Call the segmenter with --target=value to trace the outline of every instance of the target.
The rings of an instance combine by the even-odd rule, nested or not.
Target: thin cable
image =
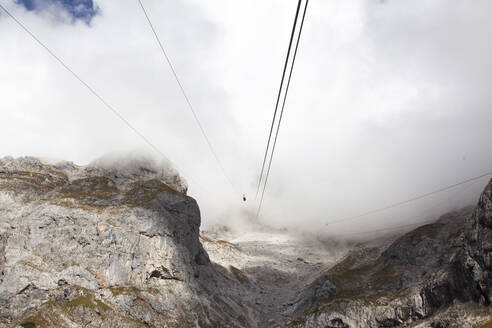
[[[111,111],[131,129],[138,135],[151,147],[157,152],[163,154],[141,133],[128,122],[119,112],[104,99],[87,83],[76,73],[69,67],[54,53],[44,44],[24,25],[11,14],[5,7],[0,4],[0,8],[5,12],[26,32],[40,45],[54,58],[82,84],[95,96]]]
[[[425,224],[434,223],[437,221],[435,220],[426,220],[428,221],[424,221],[403,225],[390,227],[388,228],[384,228],[366,231],[360,232],[345,233],[341,234],[337,234],[337,236],[342,236],[357,235],[386,231],[395,231],[400,230],[413,226],[417,226],[421,224]]]
[[[428,219],[428,220],[416,222],[410,224],[400,225],[385,228],[381,228],[373,230],[358,232],[352,232],[340,234],[337,234],[337,236],[354,235],[364,234],[383,231],[396,230],[400,230],[403,228],[415,225],[430,223],[434,223],[439,219]],[[477,184],[477,180],[475,182],[464,188],[459,190],[455,193],[448,197],[443,201],[438,203],[431,207],[426,210],[427,211],[433,210],[442,205],[448,203],[453,199],[459,195],[468,191]]]
[[[333,221],[326,224],[326,225],[335,224],[341,222],[349,221],[372,214],[380,212],[399,206],[430,196],[453,188],[458,186],[469,182],[474,181],[487,176],[492,175],[492,171],[480,175],[472,178],[470,178],[459,182],[424,194],[402,201],[386,206],[369,211],[365,212],[361,214]]]
[[[186,92],[175,70],[174,66],[171,61],[160,39],[144,6],[141,0],[138,1],[143,12],[154,36],[163,54],[166,61],[169,66],[174,77],[177,83],[196,122],[210,150],[218,164],[224,176],[234,191],[238,192],[234,186],[231,180],[228,176],[220,160],[209,139],[202,125]]]
[[[309,0],[306,0],[302,19],[297,40],[292,62],[291,65],[288,79],[282,105],[276,132],[272,148],[272,150],[266,175],[261,197],[257,212],[257,218],[260,212],[269,176],[275,150],[278,136],[281,123],[286,102],[288,92],[290,84],[294,66],[302,31],[306,13]]]
[[[60,64],[69,72],[83,85],[108,109],[115,115],[128,127],[144,141],[150,147],[164,158],[169,161],[165,154],[158,149],[149,139],[138,130],[134,127],[111,105],[101,96],[86,82],[74,71],[59,57],[38,38],[23,24],[0,3],[0,8],[23,29],[27,33],[43,48]],[[197,185],[206,190],[206,189],[202,187],[197,183]],[[176,166],[175,164],[172,165]]]
[[[277,98],[273,117],[270,129],[266,148],[264,156],[260,175],[259,179],[255,198],[257,198],[260,188],[261,183],[263,176],[265,165],[270,144],[276,118],[279,103],[283,86],[285,75],[290,57],[291,49],[297,23],[298,16],[302,0],[299,0],[296,12],[291,34],[287,53],[284,66],[280,85]]]

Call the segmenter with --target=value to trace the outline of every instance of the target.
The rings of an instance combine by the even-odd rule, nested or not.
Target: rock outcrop
[[[471,277],[479,293],[480,302],[490,306],[492,299],[492,183],[489,184],[480,197],[478,204],[473,214],[467,221],[464,237],[465,239],[465,256],[463,261],[465,270]]]
[[[435,223],[422,226],[398,238],[387,249],[373,248],[360,248],[349,253],[345,259],[326,272],[301,291],[290,311],[293,320],[289,324],[293,327],[355,327],[459,327],[473,327],[480,322],[489,320],[489,310],[492,288],[492,265],[491,261],[492,241],[492,180],[480,197],[478,204],[475,208],[466,208],[443,216]]]
[[[200,214],[196,201],[186,195],[186,185],[178,175],[141,162],[119,162],[116,166],[104,161],[98,161],[86,167],[80,167],[68,162],[49,164],[35,158],[26,157],[17,159],[7,158],[0,159],[0,327],[219,327],[227,323],[228,327],[254,327],[249,304],[243,304],[236,293],[244,293],[242,286],[228,270],[210,262],[199,240]]]

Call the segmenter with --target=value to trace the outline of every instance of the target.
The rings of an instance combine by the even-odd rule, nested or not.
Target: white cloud
[[[492,132],[490,43],[486,40],[492,24],[488,16],[491,8],[488,1],[463,2],[455,0],[409,1],[393,0],[343,2],[311,1],[308,12],[264,207],[264,218],[278,225],[303,225],[318,230],[325,222],[358,213],[425,192],[492,168]],[[281,1],[160,1],[144,0],[145,4],[227,172],[241,193],[247,193],[249,201],[245,204],[232,193],[207,147],[157,47],[136,1],[100,1],[101,15],[93,19],[91,28],[82,23],[63,25],[10,4],[10,9],[44,41],[168,156],[188,179],[191,194],[195,195],[202,207],[203,221],[208,224],[224,218],[219,214],[249,208],[253,210],[254,187],[262,158],[296,3]],[[146,146],[9,19],[2,14],[0,21],[1,62],[0,155],[36,155],[63,158],[84,164],[105,153]],[[482,186],[478,185],[445,202],[455,191],[378,216],[329,228],[341,231],[376,228],[387,218],[402,225],[412,219],[417,221],[437,203],[444,203],[437,211],[461,198],[460,204],[471,200]]]

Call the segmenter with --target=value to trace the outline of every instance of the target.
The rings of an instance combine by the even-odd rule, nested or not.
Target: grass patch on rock
[[[249,279],[245,273],[239,269],[231,265],[228,265],[227,268],[234,276],[236,279],[242,283],[246,283],[245,284],[249,283]]]
[[[20,326],[24,328],[40,328],[57,327],[84,326],[89,322],[93,325],[112,327],[128,327],[135,328],[146,327],[146,325],[128,316],[119,309],[113,307],[96,297],[95,292],[78,287],[72,290],[76,294],[72,299],[60,301],[51,300],[42,304],[32,313],[20,321]]]

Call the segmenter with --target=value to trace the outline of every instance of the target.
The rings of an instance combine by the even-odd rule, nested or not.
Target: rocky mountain
[[[200,232],[200,210],[195,200],[186,195],[187,184],[169,165],[145,159],[103,158],[87,166],[78,166],[68,162],[49,162],[30,157],[0,159],[0,327],[313,327],[336,328],[375,327],[477,327],[491,327],[492,266],[490,253],[492,249],[492,180],[486,187],[477,205],[443,215],[435,223],[424,225],[406,233],[360,243],[259,226],[246,230],[234,231],[226,227]]]
[[[290,323],[290,327],[321,327],[325,328],[376,327],[490,327],[492,323],[492,313],[490,307],[492,281],[491,277],[492,225],[492,180],[483,191],[476,208],[466,208],[443,216],[434,223],[422,226],[396,239],[388,248],[364,247],[352,250],[344,259],[322,274],[299,293],[290,311],[293,319]]]
[[[227,269],[211,263],[199,240],[200,212],[196,201],[186,195],[186,186],[178,175],[159,169],[151,162],[119,161],[113,165],[102,159],[84,168],[68,162],[49,164],[35,158],[16,158],[0,158],[0,327],[218,327],[225,323],[231,327],[254,327],[251,305],[244,303],[239,295],[247,292]]]

